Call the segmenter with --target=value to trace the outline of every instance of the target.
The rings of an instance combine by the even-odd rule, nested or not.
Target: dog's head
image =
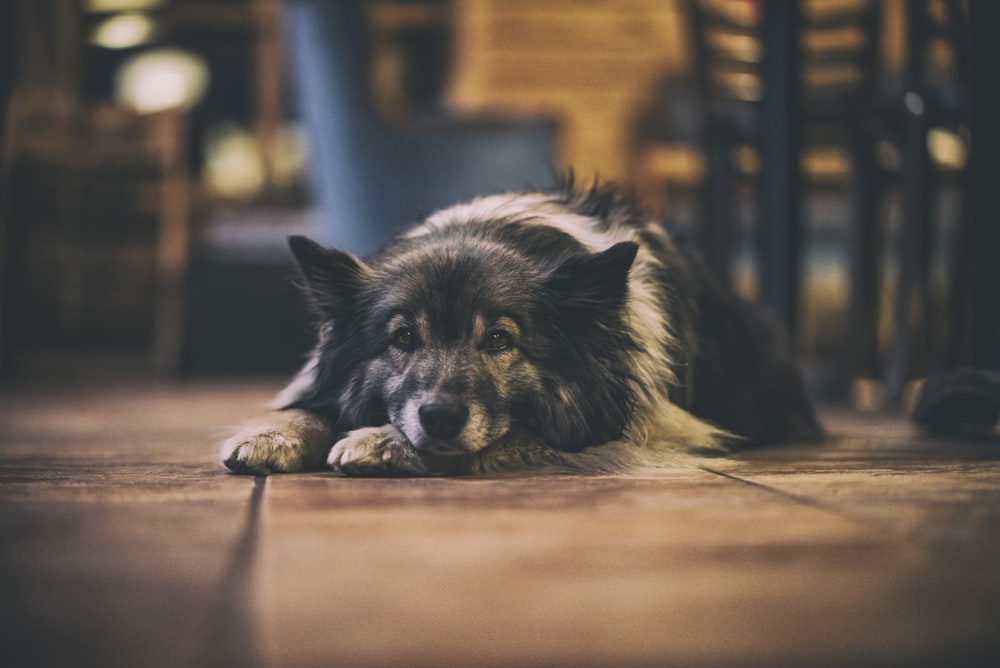
[[[479,237],[431,236],[401,240],[368,264],[345,252],[326,249],[303,237],[292,237],[290,245],[303,273],[306,291],[321,320],[322,336],[315,391],[350,428],[390,422],[419,450],[437,455],[464,454],[481,450],[514,430],[528,430],[553,447],[574,450],[620,436],[631,401],[627,368],[618,369],[621,355],[631,345],[622,313],[628,293],[628,275],[637,251],[636,243],[624,242],[598,253],[580,252],[543,259]]]

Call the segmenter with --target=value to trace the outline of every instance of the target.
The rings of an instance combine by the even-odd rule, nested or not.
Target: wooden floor
[[[254,415],[278,384],[214,384],[161,386],[127,385],[6,389],[0,402],[0,666],[455,666],[478,665],[877,666],[1000,665],[1000,443],[947,442],[919,437],[904,420],[825,413],[825,422],[838,438],[820,446],[776,448],[681,466],[654,478],[568,477],[420,480],[352,480],[317,474],[254,479],[227,474],[215,461],[215,443],[232,424]]]

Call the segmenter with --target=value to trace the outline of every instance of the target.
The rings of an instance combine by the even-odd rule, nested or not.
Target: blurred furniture
[[[311,133],[314,194],[326,219],[320,241],[363,255],[371,253],[420,214],[479,195],[505,190],[550,186],[553,180],[556,134],[553,122],[538,118],[436,116],[393,126],[380,118],[373,107],[367,81],[367,53],[369,34],[362,9],[357,2],[325,2],[317,0],[296,0],[288,3],[288,39],[301,113]]]
[[[86,25],[81,4],[69,0],[21,1],[5,6],[5,46],[13,54],[3,140],[3,254],[0,305],[0,369],[7,374],[26,359],[56,366],[59,373],[67,360],[80,354],[143,359],[143,366],[162,374],[175,371],[180,354],[183,306],[183,286],[188,249],[192,197],[187,151],[187,114],[177,109],[144,116],[107,101],[96,101],[84,91]]]
[[[701,85],[701,98],[707,123],[703,138],[707,181],[703,206],[704,224],[699,238],[708,261],[722,281],[731,282],[738,183],[750,181],[756,191],[757,217],[758,295],[790,331],[796,329],[802,276],[804,194],[834,175],[846,180],[847,172],[837,161],[855,129],[863,125],[873,103],[879,36],[879,2],[830,3],[803,3],[780,0],[691,0],[688,4],[693,44],[695,78]]]
[[[959,324],[959,335],[955,337],[953,365],[970,365],[993,370],[1000,370],[1000,299],[997,292],[1000,287],[1000,190],[997,186],[997,177],[1000,173],[1000,128],[996,122],[1000,117],[1000,90],[996,85],[995,63],[1000,62],[1000,42],[997,38],[997,31],[1000,27],[1000,5],[986,0],[970,0],[968,27],[970,34],[971,52],[967,55],[969,74],[971,152],[968,173],[969,202],[963,230],[960,252],[963,260],[957,267],[961,272],[953,299]]]
[[[923,0],[907,0],[905,7],[907,55],[903,71],[901,93],[896,102],[896,125],[885,138],[896,146],[900,154],[901,223],[897,281],[891,318],[892,332],[889,348],[884,358],[882,373],[890,399],[898,401],[902,398],[907,382],[917,375],[925,375],[940,371],[949,364],[953,345],[942,339],[953,338],[956,330],[942,332],[938,324],[953,317],[953,312],[941,309],[932,296],[932,255],[935,245],[942,243],[935,213],[938,207],[941,175],[936,172],[929,150],[930,131],[938,125],[960,131],[969,126],[969,99],[958,87],[968,85],[969,70],[965,52],[968,35],[968,16],[957,1],[940,2],[935,5],[945,9],[944,15],[935,15],[933,3]],[[934,81],[932,49],[946,44],[954,53],[958,81]],[[951,257],[946,269],[952,290],[951,299],[955,298],[957,272],[966,259],[960,249]],[[868,258],[869,266],[855,277],[855,300],[864,302],[870,290],[864,282],[871,271],[872,258]],[[965,208],[970,204],[968,188],[962,188]],[[959,219],[957,226],[960,230],[965,224]]]
[[[1000,4],[982,0],[970,0],[967,21],[956,21],[962,43],[969,47],[959,52],[965,69],[969,130],[971,139],[969,160],[966,172],[966,206],[960,229],[956,263],[953,268],[951,302],[954,329],[945,365],[925,381],[914,414],[914,420],[936,433],[996,436],[1000,411],[1000,265],[996,257],[1000,249],[1000,195],[996,179],[1000,172],[1000,129],[996,126],[1000,113],[1000,96],[996,84],[995,64],[1000,61],[1000,43],[997,39],[997,30],[1000,26]]]
[[[261,199],[278,200],[274,145],[284,126],[281,0],[244,0],[220,3],[209,0],[171,0],[148,7],[141,15],[157,26],[152,39],[127,49],[111,49],[91,40],[104,22],[131,15],[113,3],[82,3],[75,0],[19,0],[2,4],[0,30],[12,94],[4,137],[3,181],[0,187],[0,368],[4,373],[68,362],[112,361],[126,371],[144,370],[167,376],[178,372],[184,356],[191,294],[216,295],[223,306],[238,303],[232,294],[245,289],[243,273],[197,267],[196,278],[213,281],[211,287],[188,285],[192,260],[201,232],[194,215],[201,204],[231,205],[206,196],[196,183],[203,133],[213,121],[248,118],[260,153]],[[150,115],[138,115],[111,102],[114,75],[130,57],[157,45],[180,45],[207,55],[215,82],[201,106],[187,113],[174,109]],[[228,330],[227,312],[198,303],[195,315],[206,319],[193,328]],[[243,342],[258,342],[246,368],[254,371],[253,361],[275,345],[254,335],[265,328],[232,332]],[[272,229],[273,244],[284,253],[282,229]],[[290,271],[285,265],[269,277],[284,284]],[[282,293],[275,301],[285,307],[290,295]],[[287,325],[298,335],[303,323]]]
[[[7,314],[5,307],[12,292],[10,270],[11,254],[9,249],[8,232],[10,205],[9,171],[10,165],[7,125],[9,102],[14,83],[13,8],[10,3],[0,3],[0,379],[4,376],[8,366],[6,357],[8,330]]]
[[[966,240],[977,223],[966,222],[941,194],[956,193],[964,208],[975,208],[975,191],[963,186],[961,157],[946,166],[934,145],[938,139],[961,145],[973,114],[962,82],[971,81],[965,44],[969,14],[961,2],[909,0],[894,7],[896,24],[883,20],[886,5],[870,0],[691,0],[689,5],[694,41],[696,80],[702,82],[702,105],[707,111],[703,142],[706,159],[705,224],[700,236],[705,255],[723,281],[731,280],[739,188],[750,182],[757,205],[757,258],[759,297],[793,333],[801,326],[800,310],[805,256],[817,263],[817,230],[805,216],[819,190],[829,184],[846,193],[850,214],[841,229],[848,231],[847,258],[849,289],[841,367],[828,380],[842,392],[857,379],[875,379],[890,403],[901,403],[911,381],[953,364],[963,336],[963,319],[952,310],[969,304],[971,281],[965,273],[973,257]],[[887,70],[882,39],[887,35],[903,37],[899,70]]]
[[[161,373],[173,372],[179,359],[183,304],[183,286],[190,221],[190,186],[183,146],[185,118],[183,112],[171,111],[144,117],[114,106],[85,107],[59,96],[57,91],[14,94],[9,109],[9,220],[6,232],[7,260],[3,306],[5,355],[21,355],[46,349],[91,347],[125,351],[146,340],[152,369]]]

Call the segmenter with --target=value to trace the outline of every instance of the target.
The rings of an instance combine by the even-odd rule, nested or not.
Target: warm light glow
[[[122,49],[134,47],[150,41],[155,31],[155,24],[150,18],[143,14],[135,13],[126,13],[112,16],[106,19],[96,26],[90,38],[92,44],[111,49]]]
[[[959,135],[945,128],[933,128],[927,134],[927,148],[933,160],[939,167],[949,170],[960,170],[965,166],[967,159],[967,148],[965,143]]]
[[[233,199],[250,199],[261,191],[264,181],[260,152],[256,141],[250,132],[234,123],[224,122],[211,127],[207,133],[206,160],[204,171],[206,181],[211,190],[222,196]]]
[[[232,200],[250,200],[259,195],[265,186],[265,164],[269,169],[269,177],[272,185],[281,188],[291,187],[302,178],[308,151],[301,129],[293,125],[286,125],[280,128],[269,144],[262,145],[258,138],[249,130],[231,121],[223,121],[211,126],[206,133],[204,179],[210,192]]]
[[[116,84],[116,97],[139,113],[150,113],[177,108],[185,109],[194,106],[201,98],[208,84],[209,72],[204,60],[193,54],[177,49],[158,49],[140,53],[126,61],[118,73]]]
[[[84,4],[85,11],[96,13],[107,13],[127,11],[143,11],[159,7],[165,4],[165,0],[86,0]]]

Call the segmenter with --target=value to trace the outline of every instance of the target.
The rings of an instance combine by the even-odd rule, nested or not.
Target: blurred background
[[[238,0],[9,0],[0,4],[0,119],[3,125],[0,182],[0,366],[3,380],[139,374],[154,377],[275,374],[294,371],[310,344],[308,319],[294,286],[285,236],[298,233],[365,255],[420,213],[481,193],[552,184],[554,171],[572,166],[581,182],[596,176],[619,182],[678,234],[692,238],[719,279],[770,310],[787,326],[817,396],[867,409],[901,404],[924,377],[962,364],[997,364],[996,265],[981,258],[997,252],[996,219],[981,213],[998,173],[987,154],[976,172],[971,139],[975,112],[997,102],[993,84],[975,89],[989,40],[971,41],[975,12],[996,14],[990,2],[935,0]],[[994,131],[979,125],[976,146],[996,146]]]

